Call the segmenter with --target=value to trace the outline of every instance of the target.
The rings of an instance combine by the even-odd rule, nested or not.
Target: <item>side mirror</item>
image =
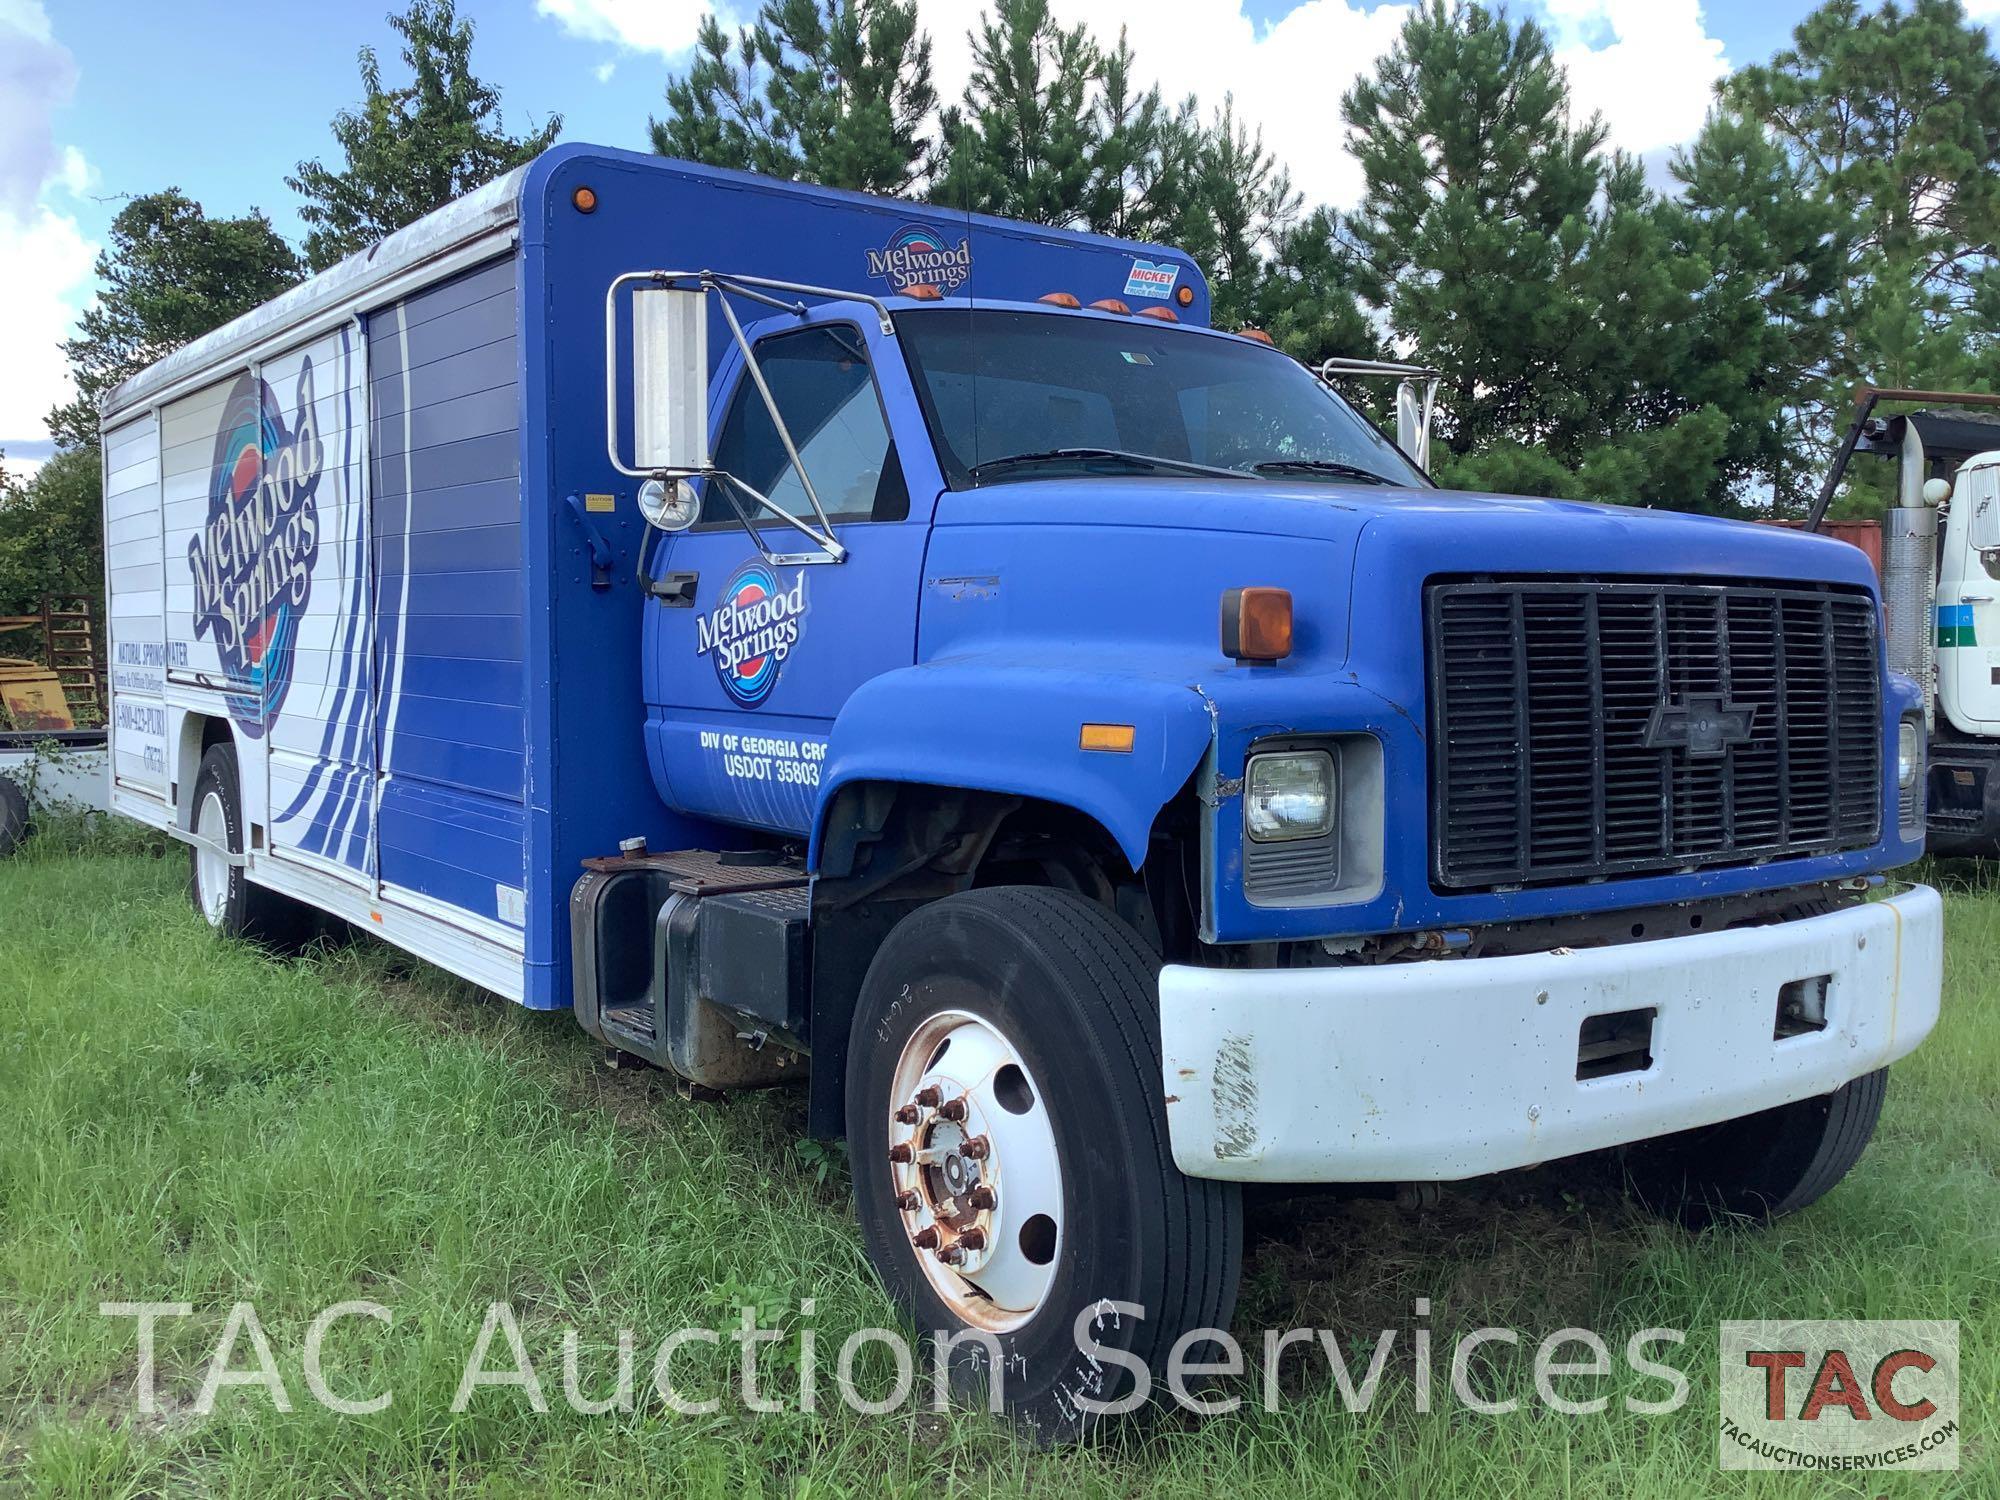
[[[644,279],[634,274],[614,281],[607,302],[607,381],[608,445],[613,465],[630,476],[703,473],[710,467],[708,393],[709,379],[707,301],[705,290],[651,286],[635,288],[630,298],[632,338],[630,376],[634,402],[632,462],[628,465],[619,451],[618,370],[615,356],[617,288],[622,281]]]
[[[1398,384],[1396,399],[1397,445],[1424,470],[1429,472],[1429,425],[1431,400],[1429,392],[1420,393],[1414,381],[1404,380]]]
[[[636,466],[651,470],[704,471],[709,465],[707,298],[703,290],[641,289],[633,294],[633,385],[635,405],[634,440]]]
[[[640,486],[637,496],[637,504],[643,518],[651,526],[664,532],[677,533],[690,528],[699,517],[700,499],[689,480],[678,478],[665,480],[653,477]]]

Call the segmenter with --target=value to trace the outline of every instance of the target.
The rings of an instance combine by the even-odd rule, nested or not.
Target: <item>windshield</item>
[[[1395,446],[1295,360],[1254,341],[1208,336],[1155,323],[995,309],[936,309],[898,313],[897,330],[911,363],[948,481],[954,489],[1081,468],[1102,475],[1219,473],[1231,479],[1287,478],[1429,487],[1429,482]]]

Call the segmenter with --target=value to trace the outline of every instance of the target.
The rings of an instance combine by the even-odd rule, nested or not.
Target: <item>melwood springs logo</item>
[[[902,292],[914,285],[927,284],[946,292],[954,291],[970,279],[972,260],[969,239],[961,238],[955,247],[933,229],[914,224],[902,226],[882,249],[867,251],[867,275],[887,280],[895,291]]]
[[[313,369],[308,359],[299,372],[291,431],[287,430],[278,399],[265,382],[249,373],[238,378],[225,403],[215,442],[206,523],[189,543],[188,560],[194,583],[195,636],[212,638],[232,691],[226,695],[232,717],[249,736],[258,738],[280,710],[291,679],[291,642],[308,603],[320,537],[316,497],[324,451],[314,415]]]
[[[722,686],[738,702],[751,708],[764,701],[774,687],[782,665],[799,640],[805,609],[805,573],[802,568],[789,591],[779,584],[772,569],[760,560],[742,566],[724,586],[720,598],[706,615],[697,618],[697,653],[710,656]]]

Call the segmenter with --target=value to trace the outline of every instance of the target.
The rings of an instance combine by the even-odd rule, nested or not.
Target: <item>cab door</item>
[[[941,483],[893,337],[882,333],[878,321],[831,319],[801,327],[793,320],[752,340],[755,358],[846,556],[840,561],[774,563],[766,552],[817,554],[814,544],[782,522],[766,522],[761,549],[731,504],[724,480],[705,481],[701,517],[688,531],[658,540],[651,572],[679,587],[672,602],[649,601],[646,669],[650,746],[657,778],[679,810],[735,824],[800,835],[810,828],[833,721],[854,691],[873,677],[914,663],[918,594],[931,515]],[[714,463],[811,525],[817,518],[763,399],[737,357],[718,383],[729,392],[713,446]],[[737,493],[745,513],[758,508]]]

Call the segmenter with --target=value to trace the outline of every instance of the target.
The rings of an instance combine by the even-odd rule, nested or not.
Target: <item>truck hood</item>
[[[1128,527],[1292,538],[1329,543],[1387,561],[1408,552],[1420,554],[1429,573],[1503,570],[1818,580],[1874,588],[1873,571],[1860,550],[1831,538],[1711,516],[1614,505],[1470,492],[1391,488],[1298,480],[1236,483],[1195,478],[1099,477],[1008,482],[944,494],[936,511],[939,526]]]
[[[1127,674],[1214,677],[1232,666],[1218,655],[1216,613],[1223,589],[1258,584],[1288,588],[1296,601],[1298,631],[1294,657],[1277,677],[1331,671],[1397,677],[1419,658],[1408,647],[1422,617],[1422,588],[1428,578],[1476,573],[1823,581],[1873,589],[1871,564],[1860,550],[1829,538],[1704,516],[1568,501],[1292,481],[1276,483],[1121,477],[1010,482],[942,496],[927,559],[921,657],[973,651],[1037,659],[1072,651],[1081,639]]]

